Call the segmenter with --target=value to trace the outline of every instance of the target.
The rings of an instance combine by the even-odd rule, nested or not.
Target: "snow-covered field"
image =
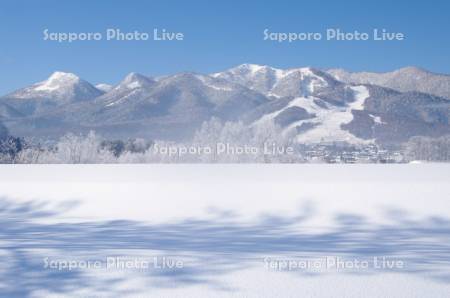
[[[0,297],[318,297],[448,297],[450,290],[450,164],[412,164],[408,165],[20,165],[0,166]]]

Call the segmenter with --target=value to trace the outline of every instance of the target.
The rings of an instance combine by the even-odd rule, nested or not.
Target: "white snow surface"
[[[450,292],[450,164],[411,164],[407,165],[6,165],[0,167],[0,251],[3,261],[0,267],[0,297],[295,297],[447,297]],[[357,261],[370,261],[375,257],[404,262],[404,268],[353,268],[336,269],[332,267],[292,268],[292,264],[304,264],[308,261],[340,258],[353,264]],[[131,262],[129,267],[106,266],[107,261],[119,256]],[[79,267],[58,269],[45,267],[45,261],[60,265],[71,262]],[[181,262],[181,268],[167,268],[171,264],[168,260]],[[290,261],[291,270],[272,265],[280,266]],[[146,261],[151,267],[142,269],[138,265]],[[82,267],[89,261],[100,266]]]

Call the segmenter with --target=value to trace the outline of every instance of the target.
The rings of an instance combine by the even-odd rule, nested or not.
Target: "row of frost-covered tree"
[[[145,163],[216,163],[239,162],[265,163],[272,162],[299,162],[298,156],[294,154],[265,154],[264,149],[264,144],[275,144],[279,147],[284,148],[292,147],[292,138],[282,134],[278,126],[270,124],[253,128],[249,128],[240,122],[231,122],[223,123],[214,118],[203,124],[200,130],[196,132],[192,140],[187,142],[150,141],[142,139],[135,139],[124,141],[119,140],[113,141],[105,140],[94,132],[90,132],[87,136],[69,134],[59,139],[57,143],[49,145],[44,145],[37,143],[25,145],[13,154],[4,154],[3,162],[16,163]],[[241,148],[253,148],[242,153]],[[221,152],[226,145],[229,151]],[[222,145],[219,149],[217,144]]]
[[[203,124],[200,130],[196,133],[191,141],[181,142],[173,142],[153,140],[136,139],[124,141],[118,140],[114,141],[106,140],[93,132],[85,136],[69,134],[62,137],[58,142],[51,144],[44,144],[31,142],[8,135],[7,129],[0,122],[0,163],[22,163],[26,164],[41,163],[73,163],[77,164],[90,163],[301,163],[306,161],[302,156],[302,152],[298,151],[293,136],[283,134],[281,128],[269,122],[263,126],[249,127],[239,122],[222,122],[214,118]],[[406,161],[420,160],[425,161],[450,161],[450,135],[438,138],[413,137],[402,148]],[[294,152],[271,152],[272,145],[282,149],[293,148]]]

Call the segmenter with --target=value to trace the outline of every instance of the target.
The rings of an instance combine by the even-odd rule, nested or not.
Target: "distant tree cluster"
[[[7,136],[7,137],[0,139],[0,163],[14,163],[22,150],[25,146],[25,143],[23,139],[10,136]]]
[[[411,161],[415,160],[426,161],[450,161],[450,135],[446,135],[438,138],[432,138],[419,136],[413,137],[405,144],[405,155],[407,159]]]
[[[55,163],[72,164],[110,163],[116,163],[121,162],[120,157],[126,153],[131,153],[135,154],[144,152],[150,148],[151,143],[141,139],[135,139],[126,141],[118,140],[105,140],[93,132],[90,132],[87,136],[70,134],[63,136],[55,145],[43,147],[41,146],[30,146],[21,151],[17,157],[15,162],[22,163],[47,163],[51,164]]]
[[[0,163],[13,163],[16,159],[18,155],[23,149],[25,146],[25,142],[20,138],[9,136],[7,128],[0,122]]]

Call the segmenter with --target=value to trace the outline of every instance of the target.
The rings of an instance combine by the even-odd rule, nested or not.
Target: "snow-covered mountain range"
[[[431,73],[422,69],[408,67],[389,73],[355,73],[334,69],[326,71],[307,67],[288,69],[278,69],[263,65],[243,64],[225,71],[207,75],[191,73],[182,73],[156,78],[152,78],[132,72],[117,85],[99,84],[95,86],[71,73],[55,72],[47,80],[16,91],[0,98],[0,118],[13,134],[20,136],[36,136],[54,138],[69,132],[83,132],[95,130],[108,137],[121,138],[137,137],[167,139],[188,139],[202,123],[214,116],[225,121],[242,121],[249,125],[260,125],[270,120],[283,127],[283,132],[294,136],[298,143],[314,143],[340,141],[352,143],[400,143],[415,135],[438,136],[450,133],[450,76]]]

